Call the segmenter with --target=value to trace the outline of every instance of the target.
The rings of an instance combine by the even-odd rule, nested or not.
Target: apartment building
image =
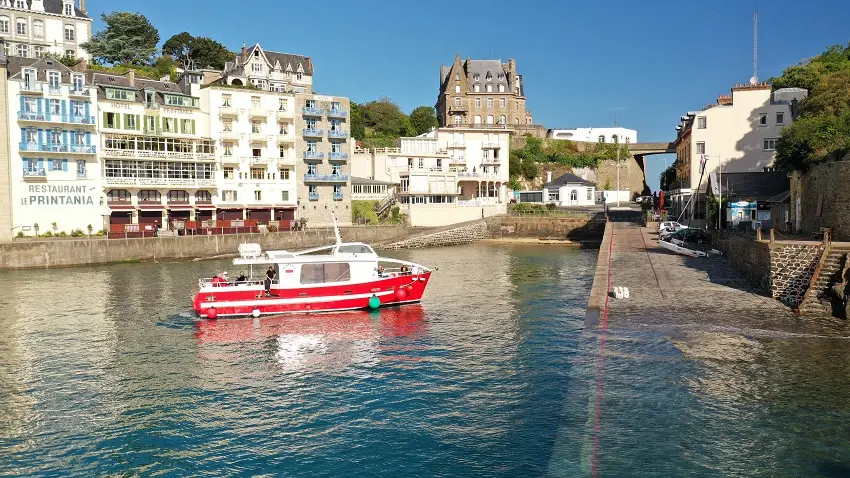
[[[186,221],[215,219],[215,208],[213,198],[217,195],[215,142],[208,135],[207,115],[201,112],[199,98],[187,95],[174,83],[138,77],[131,71],[124,75],[89,70],[87,80],[97,88],[97,114],[101,142],[100,157],[106,212],[112,228],[123,226],[126,231],[148,230],[154,227],[179,229]]]
[[[467,125],[491,125],[495,124],[532,125],[532,114],[527,109],[522,75],[518,73],[515,59],[509,59],[508,63],[503,63],[499,60],[472,60],[468,58],[463,62],[458,54],[450,67],[441,65],[440,78],[440,87],[436,106],[438,122],[441,127]]]
[[[293,94],[215,84],[197,89],[201,102],[201,109],[209,114],[210,136],[217,146],[217,182],[219,189],[216,218],[224,220],[253,219],[262,225],[275,220],[279,228],[289,229],[296,218],[297,193],[295,144],[296,134],[294,123],[297,103]]]
[[[566,140],[581,142],[616,143],[634,143],[638,142],[636,130],[619,127],[606,127],[602,128],[584,128],[562,129],[554,129],[550,130],[548,136],[553,139]]]
[[[696,195],[695,219],[702,219],[704,215],[704,195],[709,176],[713,172],[733,173],[772,171],[774,161],[776,142],[782,129],[794,120],[796,112],[795,103],[807,96],[807,90],[796,88],[781,89],[774,92],[768,83],[749,85],[739,85],[732,88],[730,95],[720,95],[715,103],[707,106],[699,111],[691,111],[681,117],[676,129],[677,181],[669,196],[674,211],[682,209],[692,195]]]
[[[350,156],[351,150],[349,115],[350,103],[348,98],[334,96],[299,94],[296,98],[298,108],[295,122],[299,177],[299,217],[305,218],[309,225],[325,225],[333,223],[333,213],[341,223],[350,225],[351,219]]]
[[[277,92],[312,93],[313,73],[313,65],[310,57],[292,54],[275,52],[264,50],[258,43],[249,49],[243,44],[242,50],[237,54],[235,60],[226,64],[223,75],[227,84],[238,86],[251,85],[261,90]]]
[[[44,0],[0,0],[0,39],[6,56],[16,56],[26,58],[40,58],[49,53],[55,55],[89,59],[89,55],[80,45],[91,39],[92,21],[86,14],[86,0]]]
[[[62,231],[69,233],[75,229],[87,231],[89,224],[96,231],[101,229],[103,224],[100,183],[100,171],[97,158],[98,131],[95,113],[95,97],[84,74],[72,71],[52,58],[31,58],[9,57],[6,63],[8,79],[5,97],[9,142],[3,145],[9,157],[9,179],[11,202],[12,229],[25,235]]]

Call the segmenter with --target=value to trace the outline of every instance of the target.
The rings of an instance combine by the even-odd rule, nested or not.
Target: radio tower
[[[757,72],[758,62],[758,16],[757,9],[754,9],[753,22],[753,75],[749,82],[753,85],[756,85],[758,82]]]

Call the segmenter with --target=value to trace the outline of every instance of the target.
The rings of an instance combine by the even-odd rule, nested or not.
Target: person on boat
[[[237,284],[246,282],[247,281],[247,277],[245,275],[243,271],[236,279],[236,282]]]
[[[269,266],[269,267],[266,273],[267,277],[265,281],[265,292],[267,297],[271,297],[270,291],[270,287],[276,276],[276,272],[273,266]]]
[[[384,276],[384,268],[382,265],[378,265],[377,270],[378,276],[379,278]]]
[[[212,282],[213,287],[220,287],[227,286],[228,284],[227,276],[227,272],[225,271],[213,277]]]
[[[406,275],[409,274],[409,269],[407,265],[405,263],[403,266],[402,264],[400,271],[402,275]]]

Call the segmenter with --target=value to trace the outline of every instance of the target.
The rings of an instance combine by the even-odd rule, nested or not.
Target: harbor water
[[[405,476],[849,476],[850,468],[850,342],[840,333],[753,330],[738,318],[710,317],[687,327],[641,320],[604,331],[583,322],[598,251],[552,246],[479,244],[448,248],[395,252],[394,256],[437,267],[421,305],[380,311],[201,321],[191,314],[190,299],[200,277],[224,270],[239,275],[229,261],[119,265],[1,273],[0,284],[0,476],[64,475],[338,476],[390,477]]]

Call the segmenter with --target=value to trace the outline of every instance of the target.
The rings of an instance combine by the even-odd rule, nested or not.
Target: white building
[[[199,88],[193,84],[193,91],[199,91],[201,109],[209,115],[209,135],[217,146],[217,165],[216,180],[220,191],[215,199],[217,220],[255,220],[263,224],[269,221],[281,221],[280,226],[287,229],[294,219],[297,200],[295,133],[294,122],[296,105],[293,94],[234,87],[213,84]]]
[[[708,106],[702,110],[689,112],[681,117],[677,130],[676,148],[678,171],[677,181],[669,196],[674,209],[683,207],[693,193],[704,194],[709,174],[716,171],[729,172],[759,172],[772,170],[775,154],[776,141],[782,129],[794,120],[793,102],[807,97],[807,90],[794,88],[771,91],[771,86],[767,84],[737,86],[731,89],[732,94],[719,96],[716,103]],[[696,206],[694,219],[701,219],[705,213]],[[705,158],[705,170],[701,180],[701,163]]]
[[[618,127],[608,127],[606,128],[587,128],[565,129],[554,129],[550,131],[549,135],[552,139],[567,140],[582,142],[617,143],[634,143],[638,142],[636,130],[629,129]]]
[[[215,158],[215,145],[208,135],[207,115],[201,112],[198,98],[182,93],[177,84],[138,77],[131,71],[124,75],[89,70],[88,81],[97,86],[99,127],[102,144],[100,153],[104,190],[111,232],[151,230],[155,225],[160,228],[178,227],[181,222],[213,219],[213,199],[217,194]]]
[[[5,99],[7,116],[4,120],[9,126],[10,142],[1,146],[8,149],[11,167],[9,178],[12,207],[12,229],[25,235],[79,231],[88,233],[89,224],[95,233],[103,227],[100,181],[100,169],[97,162],[98,136],[93,95],[84,74],[73,72],[59,62],[49,58],[38,59],[11,57],[8,61],[8,87]]]
[[[451,224],[504,213],[507,207],[506,186],[508,179],[508,167],[510,130],[498,126],[490,128],[462,127],[441,128],[419,137],[400,139],[400,148],[369,151],[357,150],[352,167],[353,176],[399,185],[394,193],[395,200],[414,226],[435,226]]]
[[[244,45],[233,62],[228,62],[223,73],[226,78],[226,83],[237,86],[252,85],[262,90],[277,92],[312,93],[313,69],[311,58],[300,55],[267,51],[258,44],[248,48]],[[207,65],[197,65],[202,68]]]
[[[551,177],[551,172],[547,172],[547,181],[543,186],[543,192],[542,196],[546,203],[551,203],[561,206],[591,206],[595,205],[595,184],[571,173],[567,173],[553,180]]]
[[[49,53],[60,56],[89,59],[89,54],[79,46],[91,39],[92,20],[86,14],[86,0],[62,0],[0,0],[0,37],[6,55],[28,58],[40,58]]]

